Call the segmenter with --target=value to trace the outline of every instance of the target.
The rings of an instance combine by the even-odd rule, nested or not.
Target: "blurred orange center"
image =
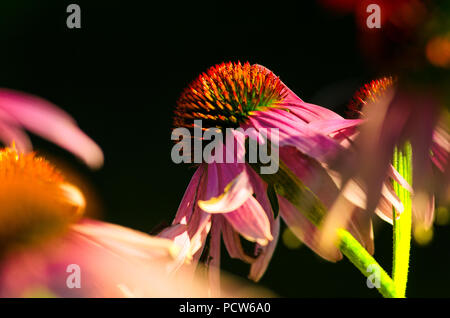
[[[85,205],[84,197],[77,188],[65,182],[63,176],[46,160],[33,154],[20,154],[13,148],[5,148],[0,150],[0,251],[20,245],[33,243],[64,232],[71,223],[75,221],[82,215]]]

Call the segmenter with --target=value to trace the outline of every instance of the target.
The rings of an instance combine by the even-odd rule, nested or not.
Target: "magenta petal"
[[[10,90],[0,89],[0,108],[6,111],[19,123],[27,129],[49,140],[73,153],[82,159],[89,167],[98,168],[103,164],[103,153],[97,144],[93,141],[83,132],[78,127],[70,116],[52,104],[42,99],[29,95]]]
[[[358,119],[353,120],[347,119],[335,119],[331,120],[322,120],[313,122],[309,124],[309,127],[325,135],[329,135],[337,132],[341,130],[355,127],[360,125],[363,121],[364,120]]]
[[[338,195],[338,189],[335,183],[331,177],[328,171],[324,168],[315,160],[306,155],[303,154],[294,147],[282,147],[280,150],[280,158],[297,177],[328,207],[332,204]]]
[[[201,182],[203,176],[206,169],[205,165],[200,165],[195,172],[187,188],[180,204],[176,215],[172,223],[172,224],[176,224],[181,223],[186,224],[190,218],[194,210],[195,206],[195,202],[199,195],[200,182]]]
[[[6,146],[10,146],[14,143],[16,149],[20,152],[26,153],[32,150],[32,146],[30,141],[27,135],[18,127],[0,121],[0,141],[4,143]]]
[[[271,228],[272,234],[274,238],[270,241],[268,245],[261,247],[261,253],[256,260],[251,266],[250,272],[249,274],[249,278],[256,282],[260,280],[264,274],[267,268],[275,250],[278,241],[280,226],[280,219],[278,216],[274,221]]]
[[[222,234],[225,246],[231,258],[239,259],[247,263],[254,263],[255,259],[246,254],[243,249],[239,235],[232,227],[228,222],[222,222]],[[221,216],[216,216],[219,217]]]
[[[261,245],[267,245],[267,243],[273,239],[270,228],[270,222],[264,210],[258,202],[253,196],[250,196],[244,204],[236,210],[232,212],[224,214],[223,215],[228,222],[232,225],[235,230],[248,240],[256,242]]]
[[[293,233],[305,244],[320,256],[327,260],[335,262],[341,259],[342,255],[337,248],[333,247],[333,251],[328,250],[328,248],[323,249],[317,240],[318,229],[299,211],[288,201],[284,197],[278,196],[280,207],[280,214]]]
[[[278,145],[281,147],[286,146],[294,146],[300,151],[322,162],[326,162],[335,155],[338,151],[343,149],[336,141],[308,127],[308,125],[299,121],[294,121],[273,111],[268,111],[266,112],[253,112],[256,114],[249,119],[249,124],[263,133],[264,129],[271,128],[278,128],[279,132],[279,141]]]

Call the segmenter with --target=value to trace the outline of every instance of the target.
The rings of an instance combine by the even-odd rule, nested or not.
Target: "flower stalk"
[[[397,289],[393,281],[389,275],[354,237],[347,231],[343,229],[338,229],[337,231],[339,239],[339,243],[338,245],[341,252],[350,260],[352,264],[360,270],[363,275],[364,275],[370,280],[372,275],[378,281],[374,284],[378,291],[386,298],[398,298]]]
[[[398,218],[397,215],[397,211],[393,210],[393,268],[392,275],[398,293],[398,297],[404,298],[406,294],[406,288],[408,275],[411,238],[412,212],[411,195],[408,191],[397,183],[395,181],[393,185],[396,193],[404,205],[404,210]],[[408,141],[400,150],[397,146],[394,150],[393,163],[394,166],[410,185],[412,182],[412,152],[411,145]]]
[[[302,182],[280,159],[278,173],[272,174],[260,175],[262,179],[275,189],[276,193],[284,197],[289,201],[315,225],[319,226],[326,213],[326,208],[320,200]],[[369,279],[374,274],[378,284],[374,284],[377,289],[385,298],[393,298],[398,297],[398,292],[394,282],[389,275],[367,251],[349,232],[343,229],[337,229],[337,237],[338,235],[337,245],[339,249],[351,262],[356,267]],[[259,164],[249,164],[255,171],[259,171]]]

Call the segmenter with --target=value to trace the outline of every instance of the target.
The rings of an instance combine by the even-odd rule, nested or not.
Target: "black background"
[[[199,3],[166,1],[155,3],[139,1],[77,1],[81,8],[81,29],[67,29],[66,24],[68,1],[33,1],[5,0],[0,3],[0,86],[20,90],[46,98],[70,113],[77,121],[82,129],[103,147],[106,159],[104,167],[98,171],[90,171],[68,153],[37,137],[32,138],[36,149],[75,170],[87,188],[97,196],[103,219],[148,232],[162,222],[171,222],[194,169],[190,166],[173,164],[170,157],[171,143],[172,111],[181,90],[200,73],[216,63],[239,60],[262,64],[273,71],[304,100],[341,111],[345,103],[360,85],[375,75],[360,56],[353,17],[335,15],[311,1],[299,1],[293,6],[276,1],[251,4],[224,2]],[[280,241],[268,270],[260,283],[282,296],[299,297],[379,297],[377,292],[366,287],[365,278],[346,260],[333,264],[323,261],[307,248],[289,249]],[[450,292],[447,287],[450,283],[449,234],[446,227],[436,227],[433,243],[424,248],[413,243],[410,277],[407,294],[413,297],[450,296]],[[375,256],[389,273],[391,265],[391,227],[377,221]],[[230,272],[246,275],[248,267],[238,261],[229,259],[224,252],[223,267]]]

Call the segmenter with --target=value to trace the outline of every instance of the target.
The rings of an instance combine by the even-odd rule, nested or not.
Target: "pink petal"
[[[284,197],[278,196],[280,207],[280,214],[293,233],[305,244],[320,256],[327,260],[335,262],[341,259],[342,255],[336,247],[333,247],[331,251],[328,247],[324,248],[321,246],[317,240],[318,229],[299,211],[288,201]]]
[[[0,121],[0,139],[4,144],[6,146],[10,146],[14,143],[15,147],[19,152],[26,153],[32,150],[32,146],[30,141],[27,135],[20,128],[10,124]]]
[[[157,257],[163,257],[174,256],[178,254],[179,250],[174,246],[173,242],[167,239],[155,237],[151,237],[144,233],[113,224],[90,220],[87,220],[72,226],[72,230],[94,241],[99,244],[119,253],[123,253],[127,255],[144,259],[149,259]]]
[[[234,229],[244,237],[250,241],[254,241],[263,246],[273,239],[271,232],[270,222],[264,210],[258,202],[253,196],[250,196],[244,204],[235,211],[224,214],[223,215],[228,222],[232,225]]]
[[[195,207],[195,202],[199,195],[200,181],[201,183],[202,178],[205,173],[206,167],[205,165],[200,165],[195,172],[188,186],[180,204],[176,215],[172,223],[172,224],[176,224],[181,223],[186,224],[190,218],[192,214]]]
[[[255,259],[246,254],[243,249],[239,235],[232,227],[228,222],[222,222],[222,232],[224,243],[230,257],[233,258],[239,259],[249,264],[254,263]],[[219,217],[221,216],[216,216]]]
[[[280,219],[281,218],[277,217],[272,224],[271,230],[274,238],[270,241],[268,245],[260,247],[261,249],[261,253],[251,266],[250,272],[248,278],[256,282],[260,280],[264,274],[268,266],[277,245],[279,235],[280,225]]]
[[[103,164],[103,154],[99,146],[77,127],[72,118],[67,114],[52,104],[44,100],[34,96],[21,93],[10,90],[0,89],[0,108],[7,112],[19,123],[29,130],[49,140],[73,153],[82,159],[89,167],[98,168]]]
[[[174,261],[169,270],[171,272],[178,270],[180,267],[186,263],[188,263],[192,260],[192,256],[190,253],[191,248],[191,244],[186,224],[175,224],[165,229],[158,234],[158,237],[170,239],[179,249],[178,255],[176,256]]]
[[[217,197],[214,197],[206,201],[199,200],[198,204],[203,211],[210,213],[227,213],[235,210],[245,203],[252,194],[253,190],[248,178],[246,171],[243,171],[224,188],[224,193]],[[226,173],[223,164],[221,169],[222,175]]]
[[[325,135],[329,135],[345,129],[352,128],[360,125],[363,121],[364,120],[358,119],[353,120],[347,119],[333,119],[331,120],[325,120],[315,121],[311,123],[308,125],[310,128],[320,132]]]
[[[315,160],[306,155],[303,154],[294,147],[282,147],[280,150],[280,158],[295,175],[318,197],[325,206],[331,206],[338,194],[338,189],[330,176],[329,172],[325,169]]]
[[[294,146],[300,151],[322,162],[326,162],[335,156],[337,152],[344,149],[339,144],[332,139],[309,128],[307,124],[305,124],[300,121],[294,121],[271,111],[265,112],[253,112],[255,113],[249,120],[249,124],[263,133],[264,129],[273,128],[279,128],[279,147],[288,146]]]
[[[374,237],[372,224],[371,215],[360,209],[355,209],[352,216],[348,226],[349,231],[361,244],[370,254],[374,254]]]

